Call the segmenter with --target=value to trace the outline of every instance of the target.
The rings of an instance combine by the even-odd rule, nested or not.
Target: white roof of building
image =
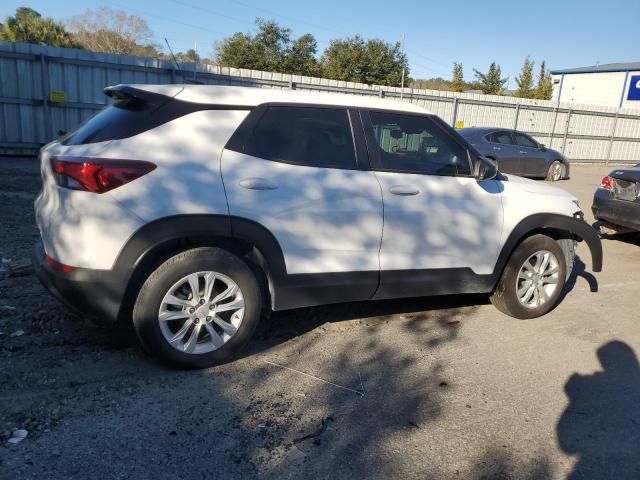
[[[208,85],[142,85],[134,84],[129,86],[135,88],[173,97],[180,100],[189,102],[222,105],[231,105],[254,106],[271,102],[296,103],[326,105],[337,105],[351,107],[372,108],[429,114],[432,112],[424,108],[410,103],[383,99],[373,95],[369,96],[349,94],[288,90],[273,88],[264,88]]]
[[[622,72],[633,71],[640,71],[640,62],[627,62],[623,63],[614,63],[583,67],[553,70],[549,73],[556,75],[565,74],[594,73]]]

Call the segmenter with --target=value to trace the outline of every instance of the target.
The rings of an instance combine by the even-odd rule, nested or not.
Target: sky
[[[525,57],[529,55],[538,64],[544,59],[551,70],[617,62],[640,61],[640,0],[554,0],[539,0],[526,2],[495,0],[476,1],[458,0],[454,2],[443,0],[366,1],[324,0],[313,2],[294,0],[107,0],[3,0],[0,6],[0,16],[4,18],[20,6],[28,6],[47,16],[63,21],[86,10],[104,6],[143,16],[156,36],[156,43],[163,45],[166,36],[175,52],[188,50],[196,44],[200,55],[212,56],[214,43],[236,32],[255,32],[255,17],[271,19],[292,30],[294,37],[310,32],[317,39],[319,54],[334,38],[343,38],[358,33],[367,38],[379,38],[389,42],[404,41],[408,58],[412,78],[451,77],[452,62],[462,62],[466,80],[472,80],[474,67],[485,72],[492,61],[496,61],[510,78],[509,87],[515,89],[515,79]]]

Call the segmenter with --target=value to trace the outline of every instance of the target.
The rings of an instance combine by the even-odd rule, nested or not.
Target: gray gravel
[[[640,285],[640,242],[634,235],[605,240],[605,272],[594,277],[579,266],[562,304],[545,318],[521,322],[500,314],[481,296],[409,300],[341,305],[280,313],[262,324],[253,345],[234,363],[198,372],[171,371],[146,358],[131,335],[99,328],[71,314],[47,294],[32,275],[13,278],[0,275],[0,478],[249,478],[498,478],[502,479],[591,478],[640,479],[640,371],[636,354],[640,348],[637,292]],[[0,159],[0,257],[16,260],[28,258],[36,235],[31,205],[39,187],[38,167],[32,159]],[[560,185],[580,196],[584,209],[590,207],[592,191],[608,167],[573,165],[573,179]],[[16,446],[6,442],[15,428],[25,428],[30,435]],[[339,385],[346,390],[272,364],[289,367]],[[580,245],[581,261],[590,265],[588,251]]]

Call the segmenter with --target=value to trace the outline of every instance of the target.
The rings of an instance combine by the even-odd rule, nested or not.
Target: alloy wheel
[[[519,303],[527,308],[536,308],[550,301],[558,288],[560,267],[557,257],[551,252],[547,250],[542,250],[535,253],[528,258],[520,268],[516,281],[516,293]]]
[[[165,339],[173,348],[188,354],[199,354],[208,353],[219,348],[229,341],[238,330],[244,317],[245,304],[243,295],[238,285],[230,278],[222,273],[211,271],[202,271],[187,275],[175,283],[164,296],[159,309],[158,318],[160,329]]]

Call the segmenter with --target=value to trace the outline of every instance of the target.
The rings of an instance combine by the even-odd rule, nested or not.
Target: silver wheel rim
[[[524,262],[519,271],[516,281],[516,294],[520,304],[527,308],[537,308],[549,302],[558,288],[560,268],[557,257],[551,252],[546,250],[542,250],[533,254]]]
[[[161,331],[165,339],[173,348],[188,354],[201,354],[211,352],[221,347],[232,338],[239,328],[244,318],[244,300],[242,292],[236,283],[226,275],[211,271],[201,271],[185,276],[173,285],[164,296],[159,309],[158,318]]]
[[[560,180],[560,179],[562,175],[563,166],[558,163],[554,165],[552,175],[553,180],[556,181]]]

